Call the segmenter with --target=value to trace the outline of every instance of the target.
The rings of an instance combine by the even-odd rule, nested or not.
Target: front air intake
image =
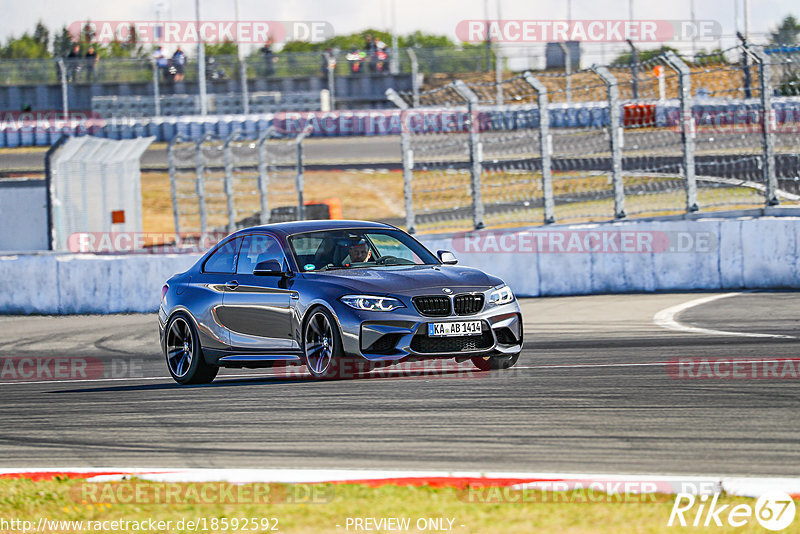
[[[451,315],[451,302],[449,297],[445,296],[421,296],[412,298],[412,302],[419,313],[424,316],[435,317],[445,317]]]

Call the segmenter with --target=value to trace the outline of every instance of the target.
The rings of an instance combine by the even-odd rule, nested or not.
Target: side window
[[[261,262],[271,260],[275,260],[285,269],[287,268],[282,248],[278,242],[271,236],[260,234],[252,234],[244,237],[238,262],[237,270],[237,274],[252,274],[256,265]]]
[[[237,238],[227,242],[218,248],[206,261],[203,268],[204,272],[210,273],[233,274],[236,268],[236,262],[239,246],[241,243],[241,238]]]

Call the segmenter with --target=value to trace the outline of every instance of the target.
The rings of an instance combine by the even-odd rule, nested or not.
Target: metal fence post
[[[501,58],[499,52],[499,45],[496,45],[494,49],[495,59],[495,82],[496,86],[495,103],[497,105],[502,105],[504,102],[503,86],[502,85],[503,78],[503,74]]]
[[[247,83],[247,69],[246,58],[239,58],[240,73],[240,77],[241,91],[243,107],[243,112],[245,115],[249,114],[249,91]]]
[[[261,210],[259,220],[260,224],[268,224],[270,220],[270,215],[268,198],[269,178],[266,143],[274,133],[273,127],[270,127],[259,136],[257,145],[258,147],[258,186],[260,198],[260,204]]]
[[[746,38],[741,33],[737,32],[737,36],[741,42],[742,54],[742,66],[743,74],[744,96],[747,100],[752,97],[752,85],[749,59],[750,53],[749,45]]]
[[[62,90],[62,109],[65,117],[68,117],[69,113],[68,94],[68,90],[67,71],[65,63],[62,57],[56,61],[60,71],[60,78]]]
[[[638,51],[632,41],[628,38],[627,42],[631,50],[631,58],[630,65],[631,69],[632,85],[632,98],[637,101],[638,97],[638,68],[639,64]]]
[[[413,98],[412,102],[414,107],[419,107],[419,93],[420,91],[418,77],[418,59],[415,51],[411,48],[406,49],[411,62],[412,86],[412,92]]]
[[[325,56],[327,68],[327,78],[328,88],[330,96],[330,107],[331,111],[335,111],[335,56],[326,52]]]
[[[413,205],[413,191],[412,187],[413,173],[413,151],[411,147],[411,138],[407,126],[407,115],[408,105],[393,88],[388,88],[385,93],[387,99],[401,109],[401,149],[403,173],[403,181],[404,203],[406,215],[406,228],[409,233],[415,233],[415,215]]]
[[[234,168],[232,151],[231,147],[231,143],[241,135],[241,131],[237,130],[229,135],[225,140],[223,147],[224,153],[224,165],[225,169],[224,188],[226,199],[226,207],[228,222],[227,230],[230,234],[236,230],[236,213],[233,183],[233,174]]]
[[[699,210],[697,194],[697,189],[695,171],[695,133],[694,118],[692,114],[693,101],[691,91],[691,70],[673,51],[667,51],[665,58],[668,64],[679,74],[680,116],[681,138],[683,153],[683,159],[682,163],[685,181],[686,199],[686,212],[695,212]]]
[[[484,208],[482,200],[482,185],[481,181],[482,169],[482,147],[480,142],[478,108],[479,100],[477,95],[461,80],[456,80],[452,85],[455,91],[467,102],[468,110],[468,121],[469,133],[470,165],[473,220],[473,225],[476,230],[484,228]]]
[[[615,218],[626,218],[624,185],[622,173],[622,151],[623,133],[620,118],[619,89],[617,80],[606,67],[597,66],[593,69],[606,85],[607,89],[609,109],[609,132],[611,156],[611,167],[613,180],[614,198],[614,212]]]
[[[180,135],[176,135],[169,142],[167,151],[168,159],[170,186],[172,201],[173,214],[175,237],[175,242],[176,246],[180,246],[180,230],[179,205],[177,193],[176,174],[176,169],[174,153],[174,145],[183,140]]]
[[[154,112],[156,117],[161,116],[160,99],[159,72],[159,68],[155,59],[152,63],[153,69],[153,80],[154,94],[153,92],[154,100]]]
[[[762,110],[761,130],[762,138],[763,163],[762,167],[763,179],[766,189],[766,206],[774,206],[779,204],[777,193],[778,188],[775,164],[775,131],[777,127],[776,115],[772,105],[773,90],[771,80],[771,71],[769,59],[761,48],[753,48],[753,54],[758,66],[760,82],[760,102]]]
[[[565,94],[566,102],[571,102],[572,91],[571,90],[571,55],[567,44],[563,42],[559,42],[559,45],[563,52],[565,60],[565,75],[566,89]]]
[[[549,117],[548,94],[547,87],[530,72],[526,72],[523,77],[526,82],[533,87],[537,94],[539,113],[539,143],[541,158],[542,180],[542,185],[544,205],[544,224],[550,224],[555,222],[554,207],[554,199],[552,181],[552,166],[551,161],[552,153],[551,140],[549,132]]]
[[[314,130],[309,124],[296,138],[297,154],[297,163],[296,186],[298,205],[297,214],[298,220],[305,220],[304,207],[304,174],[303,151],[302,144],[305,138]]]
[[[196,180],[195,184],[196,192],[198,199],[198,208],[200,220],[201,232],[203,234],[207,233],[208,228],[207,223],[207,211],[205,193],[204,168],[205,164],[202,149],[202,144],[213,135],[210,134],[206,134],[199,139],[195,145]]]

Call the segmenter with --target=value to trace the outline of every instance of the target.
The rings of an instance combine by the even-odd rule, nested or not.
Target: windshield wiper
[[[341,270],[348,269],[348,267],[342,266],[340,266],[328,265],[315,270],[310,272],[320,272],[324,271]]]

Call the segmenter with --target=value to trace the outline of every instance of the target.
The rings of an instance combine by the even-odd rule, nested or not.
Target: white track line
[[[683,324],[677,321],[676,316],[680,313],[693,307],[725,298],[741,295],[743,293],[737,292],[709,296],[696,299],[674,306],[664,309],[654,315],[653,320],[654,324],[665,329],[675,331],[708,335],[745,337],[756,338],[771,338],[796,339],[795,336],[772,334],[739,332],[723,331],[692,326]]]

